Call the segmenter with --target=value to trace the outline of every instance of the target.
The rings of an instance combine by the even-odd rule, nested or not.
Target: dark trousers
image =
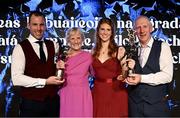
[[[23,98],[21,99],[20,108],[20,117],[59,117],[59,97],[58,95],[52,98],[47,98],[43,101],[28,100],[28,99]]]
[[[170,115],[170,110],[169,110],[167,101],[163,101],[163,100],[157,103],[151,104],[145,101],[142,101],[139,103],[134,102],[130,97],[129,100],[129,116],[132,117],[169,117]]]

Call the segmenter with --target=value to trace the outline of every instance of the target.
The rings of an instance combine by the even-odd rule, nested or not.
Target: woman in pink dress
[[[67,33],[66,38],[67,36],[67,41],[69,45],[70,49],[68,50],[67,57],[68,57],[65,63],[65,73],[64,77],[66,82],[65,83],[63,87],[59,90],[60,100],[60,117],[92,117],[93,112],[92,109],[92,97],[91,92],[89,86],[88,78],[89,72],[89,68],[92,62],[92,57],[90,53],[81,50],[82,44],[84,37],[84,36],[80,29],[76,28],[71,28]],[[62,67],[64,66],[64,63],[61,61],[59,65]]]

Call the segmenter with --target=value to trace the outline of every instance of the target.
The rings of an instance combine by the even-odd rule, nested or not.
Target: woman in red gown
[[[128,96],[125,84],[122,80],[122,75],[121,77],[122,72],[121,65],[119,59],[123,56],[125,51],[123,47],[117,48],[119,47],[115,44],[114,37],[115,33],[114,28],[114,26],[111,20],[107,18],[104,18],[99,21],[96,32],[96,46],[93,51],[93,63],[92,65],[94,70],[95,76],[94,86],[92,90],[93,100],[93,116],[96,117],[127,117],[128,115]],[[128,65],[131,69],[134,65],[134,61],[133,60],[129,60]]]

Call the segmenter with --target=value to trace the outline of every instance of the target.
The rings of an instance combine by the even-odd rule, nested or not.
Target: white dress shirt
[[[46,80],[45,78],[35,78],[25,75],[24,76],[25,66],[25,56],[21,46],[19,45],[21,44],[17,44],[14,49],[12,55],[11,71],[12,81],[15,86],[31,87],[42,88],[45,86]],[[40,58],[39,45],[38,43],[34,43],[39,40],[35,39],[31,34],[26,40],[30,40],[29,41],[38,57]],[[46,58],[46,60],[48,55],[47,51],[47,48],[44,42],[43,44],[43,49],[45,53]],[[55,50],[56,54],[57,53],[59,49],[59,45],[58,44],[54,42]]]
[[[164,42],[163,41],[161,48],[159,64],[160,64],[160,72],[147,74],[142,74],[141,77],[141,83],[144,83],[155,86],[156,85],[164,84],[168,83],[172,81],[173,73],[173,62],[172,53],[170,48],[168,44]],[[141,65],[143,68],[146,63],[148,59],[154,40],[152,37],[145,48],[142,48],[144,49],[140,51],[140,49],[139,48],[138,55],[140,56],[139,59],[141,58],[142,59],[138,61],[142,61],[142,65]],[[140,53],[141,52],[141,55]]]

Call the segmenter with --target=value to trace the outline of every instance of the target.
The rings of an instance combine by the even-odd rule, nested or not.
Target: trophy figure
[[[62,42],[59,47],[60,47],[59,54],[57,56],[57,61],[62,60],[62,61],[66,61],[67,55],[67,50],[65,46],[63,46]],[[64,68],[60,68],[56,70],[56,75],[58,79],[63,80],[64,70]]]
[[[134,59],[134,61],[137,57],[137,45],[135,43],[136,38],[135,34],[135,30],[131,29],[127,29],[128,33],[128,37],[129,41],[126,45],[125,47],[126,51],[126,54],[124,54],[128,56],[126,57],[129,59]],[[130,68],[128,68],[127,72],[124,73],[124,77],[126,77],[130,74],[134,73],[134,70]]]

